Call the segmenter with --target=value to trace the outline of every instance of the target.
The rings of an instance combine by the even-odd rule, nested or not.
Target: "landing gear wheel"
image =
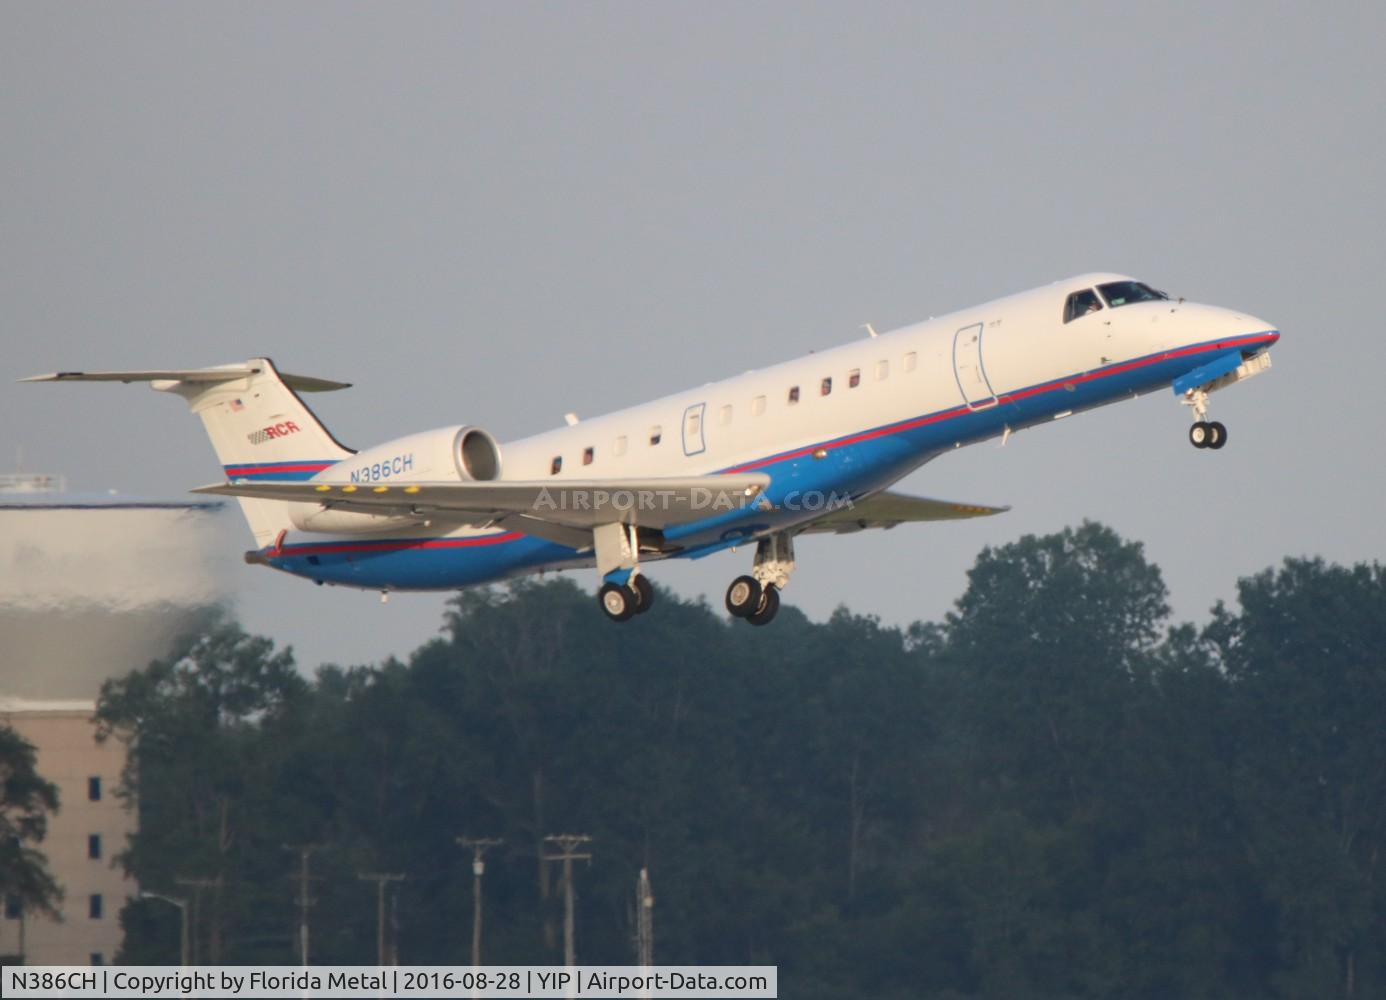
[[[765,587],[762,593],[757,609],[745,618],[749,623],[756,626],[762,626],[768,624],[776,615],[780,606],[779,590],[773,584]]]
[[[1208,424],[1210,434],[1207,447],[1216,450],[1222,448],[1225,444],[1227,440],[1227,431],[1225,425],[1220,422],[1215,421]]]
[[[655,599],[655,593],[652,584],[641,574],[637,574],[630,580],[630,586],[633,590],[637,599],[636,614],[644,614],[653,606]]]
[[[754,577],[744,575],[735,579],[728,588],[725,601],[726,610],[734,617],[748,617],[759,609],[762,596],[762,587]]]
[[[1203,449],[1209,447],[1212,439],[1212,425],[1203,421],[1196,421],[1189,429],[1189,439],[1194,448]]]
[[[611,620],[619,622],[627,620],[637,612],[638,598],[636,592],[630,588],[613,583],[606,583],[599,589],[598,598],[603,611]]]

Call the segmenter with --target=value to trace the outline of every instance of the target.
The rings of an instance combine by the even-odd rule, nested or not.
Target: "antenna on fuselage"
[[[877,332],[874,329],[872,324],[869,322],[862,325],[862,328],[868,331],[870,337],[875,338],[879,336]]]

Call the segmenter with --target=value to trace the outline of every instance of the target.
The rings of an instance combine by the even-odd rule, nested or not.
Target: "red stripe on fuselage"
[[[1246,346],[1273,343],[1278,337],[1274,334],[1258,334],[1170,351],[1051,381],[998,396],[996,406],[1059,389],[1064,386],[1093,381],[1172,359],[1201,353],[1228,350]],[[812,453],[821,447],[840,447],[905,431],[976,411],[964,406],[957,407],[841,438],[815,444],[723,470],[723,474],[733,474],[752,470]]]
[[[418,549],[444,549],[465,548],[504,543],[521,539],[527,536],[520,532],[508,532],[503,534],[460,538],[385,540],[356,542],[301,543],[285,546],[277,553],[270,554],[288,556],[351,553],[385,552]]]
[[[226,476],[236,476],[259,475],[283,473],[318,472],[334,466],[335,462],[315,462],[313,463],[293,463],[262,465],[242,465],[224,466]]]

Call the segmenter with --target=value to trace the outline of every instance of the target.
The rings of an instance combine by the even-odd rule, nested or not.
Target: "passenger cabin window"
[[[733,408],[729,403],[721,407],[719,411],[719,422],[722,426],[726,426],[732,424],[733,414]]]
[[[881,360],[876,363],[875,370],[875,379],[878,381],[885,380],[889,374],[889,363],[885,360]]]
[[[1086,289],[1069,295],[1066,303],[1064,315],[1064,323],[1066,324],[1090,313],[1095,313],[1103,307],[1095,291],[1091,289]]]
[[[825,396],[829,395],[832,390],[832,377],[826,377],[821,380],[820,391],[820,395]]]
[[[799,403],[800,391],[799,386],[796,385],[790,388],[788,392],[788,403],[792,405]]]
[[[552,459],[551,466],[551,475],[555,475],[559,474],[562,468],[562,456],[556,456]]]
[[[916,352],[909,352],[904,355],[903,362],[903,369],[907,372],[914,371],[917,365],[917,356]]]
[[[860,369],[852,369],[848,375],[848,384],[849,388],[855,388],[859,386],[861,381],[861,374]]]
[[[753,416],[764,415],[766,408],[766,397],[762,395],[753,398],[751,405],[751,411]]]
[[[592,464],[594,457],[594,447],[590,446],[584,449],[582,463],[584,466]]]
[[[1138,281],[1120,281],[1099,285],[1098,289],[1109,305],[1114,308],[1137,302],[1168,300],[1168,295]]]
[[[662,439],[662,426],[655,426],[650,430],[649,440],[650,446],[655,446],[659,445]]]
[[[620,435],[615,440],[613,447],[613,454],[617,456],[625,455],[627,448],[627,437],[624,435]]]

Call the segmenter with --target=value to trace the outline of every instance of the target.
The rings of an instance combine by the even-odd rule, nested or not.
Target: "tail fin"
[[[336,441],[295,392],[324,391],[347,388],[349,384],[279,373],[269,358],[257,358],[241,364],[200,369],[91,372],[66,372],[32,377],[23,381],[90,381],[149,382],[154,390],[171,392],[183,397],[202,421],[228,479],[261,480],[305,480],[354,453]],[[270,544],[281,530],[291,527],[284,502],[241,498],[242,509],[258,545]]]

